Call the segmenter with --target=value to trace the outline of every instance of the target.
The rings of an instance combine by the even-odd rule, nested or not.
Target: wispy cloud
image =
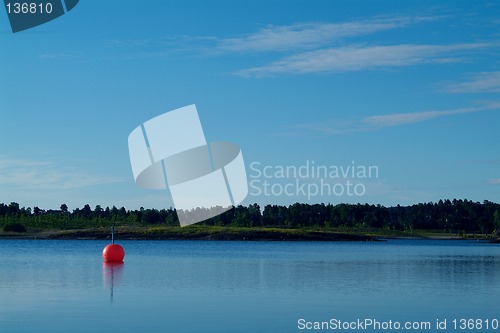
[[[470,164],[478,164],[493,165],[500,164],[500,159],[490,159],[486,160],[466,160],[463,162]]]
[[[136,39],[121,39],[113,38],[115,39],[103,40],[103,41],[106,46],[111,47],[143,47],[148,45],[152,43],[154,41],[150,38]]]
[[[241,70],[237,74],[242,76],[253,77],[263,77],[286,73],[298,74],[309,73],[341,72],[389,68],[428,63],[458,62],[463,61],[462,57],[466,52],[493,46],[488,43],[471,43],[467,44],[439,45],[417,45],[407,44],[387,46],[351,46],[318,50],[296,54],[264,66]]]
[[[446,92],[453,93],[500,93],[500,71],[494,72],[485,72],[477,73],[471,76],[471,78],[467,81],[445,85],[444,88]]]
[[[407,113],[401,113],[382,115],[378,115],[338,120],[332,120],[320,123],[302,124],[288,127],[289,131],[286,135],[290,135],[294,131],[304,131],[328,134],[342,134],[356,132],[361,132],[378,130],[389,127],[399,126],[428,121],[439,118],[471,113],[493,110],[493,108],[485,107],[478,107],[474,108],[462,108],[450,110],[438,111],[430,111]]]
[[[481,50],[499,46],[498,43],[465,43],[444,45],[436,44],[403,44],[392,41],[387,43],[360,44],[356,37],[379,33],[396,29],[406,29],[416,25],[446,19],[448,16],[394,16],[344,22],[334,22],[326,23],[310,22],[279,26],[271,25],[263,28],[254,33],[235,37],[214,40],[215,46],[211,48],[217,53],[236,53],[253,54],[262,53],[274,55],[274,61],[267,60],[263,65],[238,70],[234,74],[245,77],[269,77],[287,74],[329,73],[369,70],[377,70],[424,64],[463,62],[470,59],[470,54]],[[497,83],[490,83],[494,89],[498,88]],[[454,89],[462,89],[458,86]]]
[[[484,109],[476,108],[461,108],[463,109],[458,109],[443,111],[428,111],[424,112],[404,113],[385,115],[370,116],[363,119],[363,123],[367,125],[371,128],[379,128],[403,125],[431,120],[437,118],[461,114],[475,112],[484,111]]]
[[[223,39],[218,41],[216,48],[225,52],[262,52],[295,51],[314,48],[322,48],[337,42],[343,38],[365,35],[392,29],[401,28],[427,21],[439,20],[441,17],[435,16],[423,16],[415,17],[406,16],[402,17],[387,17],[368,20],[361,20],[348,22],[334,23],[299,23],[291,25],[279,26],[270,25],[263,28],[255,33],[236,37]]]
[[[206,55],[207,52],[201,52],[209,45],[213,46],[217,38],[209,36],[165,35],[152,38],[132,39],[102,39],[102,45],[108,52],[104,57],[108,60],[136,60],[158,58],[167,58],[171,56],[179,55],[193,57],[202,54]]]
[[[52,162],[41,161],[37,161],[0,156],[0,189],[7,186],[10,188],[36,190],[63,190],[76,189],[96,185],[111,183],[121,182],[125,180],[112,176],[106,177],[102,175],[93,174],[88,171],[73,167],[63,167]]]
[[[488,183],[491,185],[500,185],[500,178],[496,178],[498,179],[492,179],[488,180]]]
[[[78,53],[66,53],[61,52],[57,53],[48,53],[40,54],[39,57],[40,59],[51,60],[58,60],[62,59],[67,60],[73,60],[81,58],[82,55]]]

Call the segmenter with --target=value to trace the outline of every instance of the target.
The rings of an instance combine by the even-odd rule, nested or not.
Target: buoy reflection
[[[113,303],[114,293],[114,287],[120,285],[123,279],[123,272],[124,262],[108,262],[104,261],[102,265],[103,265],[103,280],[106,287],[110,289],[110,299]]]

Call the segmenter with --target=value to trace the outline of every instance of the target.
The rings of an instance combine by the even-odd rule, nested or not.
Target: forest
[[[290,205],[268,205],[261,207],[257,204],[235,207],[220,215],[200,223],[199,225],[237,227],[253,227],[299,229],[380,229],[406,231],[411,230],[430,230],[450,233],[489,234],[500,231],[500,205],[489,201],[477,202],[453,199],[455,200],[441,200],[435,203],[422,203],[406,206],[385,207],[381,205],[359,204],[313,204],[297,203]],[[16,201],[9,204],[0,203],[0,226],[6,231],[26,231],[26,228],[41,229],[77,229],[107,227],[113,224],[120,226],[180,226],[175,209],[150,209],[128,210],[124,207],[102,207],[98,204],[92,209],[88,204],[70,211],[65,203],[57,209],[44,210],[37,207],[21,207]]]

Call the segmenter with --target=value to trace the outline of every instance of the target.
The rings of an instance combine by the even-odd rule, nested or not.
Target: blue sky
[[[0,12],[0,202],[18,201],[22,206],[54,208],[65,202],[72,209],[86,205],[166,208],[173,205],[168,193],[142,189],[133,182],[126,139],[132,130],[145,121],[170,110],[196,103],[207,141],[230,141],[241,145],[249,179],[257,174],[249,166],[301,166],[307,163],[328,166],[378,166],[378,177],[351,180],[362,184],[366,191],[362,196],[318,195],[308,198],[301,195],[249,195],[245,202],[288,204],[297,202],[408,204],[457,198],[500,201],[500,5],[496,1],[285,1],[82,1],[70,13],[39,27],[12,34],[5,11]],[[268,179],[282,185],[294,179]],[[306,184],[319,183],[319,179],[299,179]],[[342,183],[347,179],[326,179]]]

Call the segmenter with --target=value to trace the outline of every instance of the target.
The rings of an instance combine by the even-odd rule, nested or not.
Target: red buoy
[[[122,262],[124,258],[125,252],[123,248],[123,247],[118,244],[108,244],[104,249],[102,253],[102,254],[104,261],[109,262]]]
[[[112,244],[108,244],[103,250],[102,255],[105,262],[123,262],[125,252],[122,246],[119,245],[114,243],[114,226],[113,224],[111,228]]]

